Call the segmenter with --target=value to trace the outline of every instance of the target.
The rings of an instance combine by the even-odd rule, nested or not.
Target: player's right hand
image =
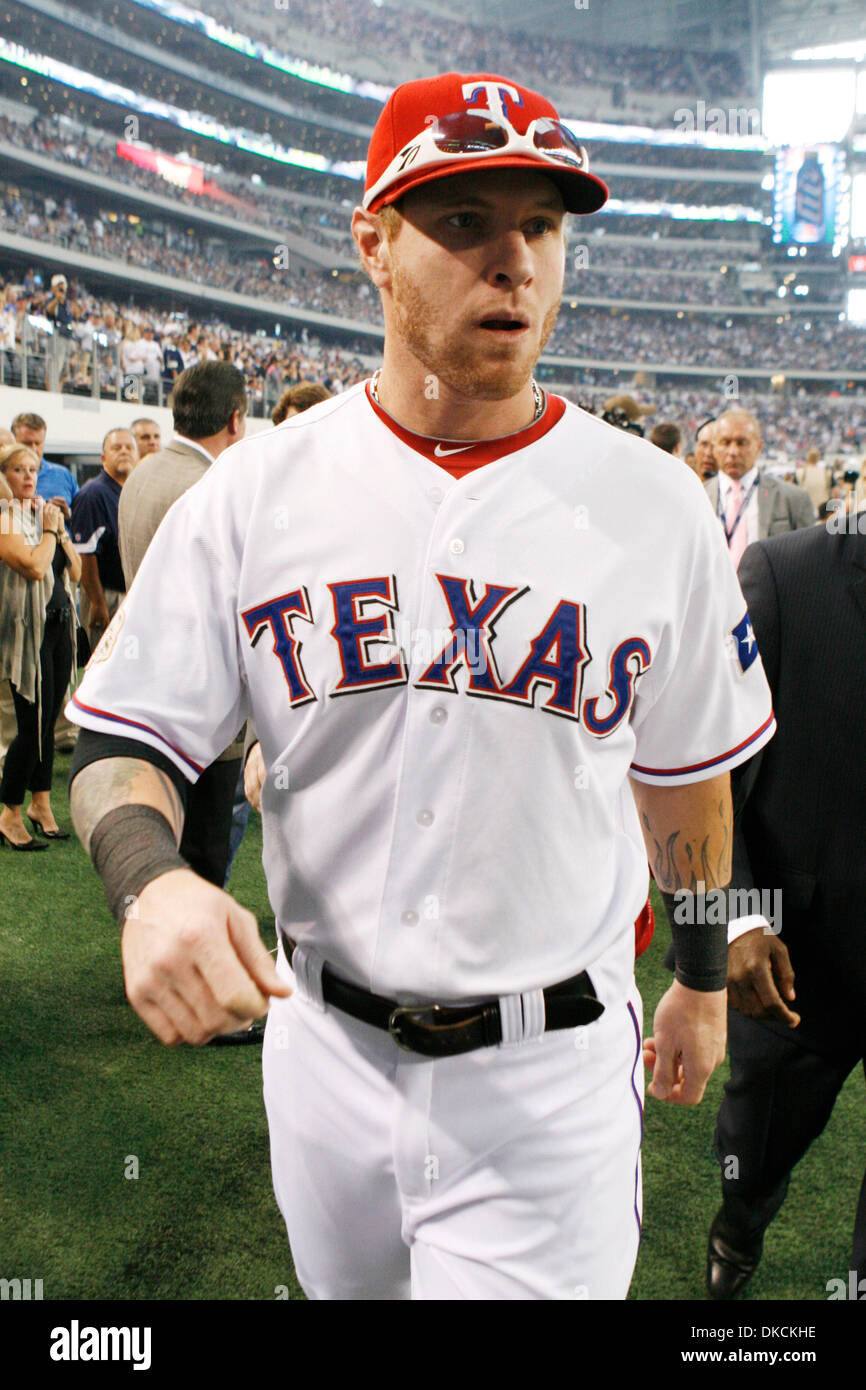
[[[146,884],[126,918],[122,935],[122,953],[126,994],[134,1009],[160,1040],[169,1045],[181,1042],[204,1044],[214,1036],[248,1027],[268,1010],[269,995],[288,997],[292,989],[278,976],[273,960],[260,937],[255,917],[221,890],[187,869],[173,869]]]
[[[644,1039],[643,1052],[644,1065],[654,1073],[646,1091],[656,1099],[676,1104],[698,1105],[703,1097],[707,1083],[715,1068],[724,1061],[726,1045],[727,999],[725,989],[709,992],[696,991],[685,986],[675,979],[658,1004],[654,1017],[654,1036]]]
[[[244,769],[244,790],[246,798],[253,809],[261,813],[261,793],[266,774],[266,770],[260,743],[257,742],[251,746]]]
[[[788,1007],[785,1001],[793,1002],[795,998],[794,973],[787,948],[777,935],[757,927],[737,937],[728,949],[728,994],[730,1006],[748,1017],[773,1019],[794,1028],[800,1023],[800,1016]]]

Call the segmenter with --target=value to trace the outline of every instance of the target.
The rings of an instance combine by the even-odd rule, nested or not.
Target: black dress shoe
[[[261,1044],[264,1036],[265,1028],[265,1023],[254,1023],[250,1028],[216,1036],[209,1040],[208,1046],[216,1046]]]
[[[34,839],[31,839],[22,844],[15,843],[4,831],[0,830],[0,846],[8,845],[14,850],[24,852],[46,850],[49,846]]]
[[[734,1298],[749,1280],[760,1262],[763,1245],[763,1235],[750,1239],[743,1239],[725,1220],[724,1209],[720,1209],[711,1225],[708,1242],[706,1283],[709,1297],[716,1300],[726,1300]]]
[[[42,822],[28,814],[27,818],[33,828],[47,839],[60,840],[69,840],[72,835],[68,832],[64,832],[60,830],[52,831],[46,830]]]

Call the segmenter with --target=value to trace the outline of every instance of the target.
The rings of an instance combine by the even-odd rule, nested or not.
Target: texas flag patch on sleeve
[[[736,654],[741,669],[744,673],[751,665],[758,655],[758,646],[752,625],[747,611],[740,622],[732,630],[732,636],[736,643]]]

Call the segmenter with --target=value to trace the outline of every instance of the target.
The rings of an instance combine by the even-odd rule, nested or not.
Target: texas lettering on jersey
[[[413,683],[416,687],[458,694],[457,673],[463,670],[465,694],[534,707],[539,690],[539,708],[582,723],[591,734],[602,739],[612,733],[629,714],[638,678],[649,669],[653,657],[646,639],[633,635],[620,642],[610,657],[606,688],[600,697],[582,698],[585,671],[591,661],[587,638],[586,605],[561,598],[538,633],[527,635],[528,654],[510,678],[499,670],[495,650],[496,624],[529,590],[487,583],[480,594],[472,580],[436,573],[450,624],[432,634],[418,631],[398,634],[396,618],[399,612],[396,578],[392,575],[328,583],[334,622],[330,628],[341,673],[330,697],[409,683],[411,666],[423,668]],[[302,587],[246,609],[241,615],[252,647],[269,634],[287,686],[289,705],[302,706],[318,699],[303,667],[303,630],[316,622],[307,589]]]

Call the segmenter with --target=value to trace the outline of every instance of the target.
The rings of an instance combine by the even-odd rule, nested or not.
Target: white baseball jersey
[[[628,778],[667,787],[718,775],[755,753],[774,733],[771,699],[725,541],[698,478],[681,462],[552,396],[540,422],[512,436],[476,445],[420,438],[396,424],[372,401],[367,383],[233,447],[171,508],[67,712],[83,727],[135,737],[166,754],[192,782],[253,717],[268,772],[263,798],[264,866],[278,924],[351,981],[383,995],[446,1001],[513,994],[544,987],[588,969],[604,1002],[626,998],[633,969],[633,923],[649,887],[646,856]],[[481,466],[456,479],[438,461],[452,460]]]

